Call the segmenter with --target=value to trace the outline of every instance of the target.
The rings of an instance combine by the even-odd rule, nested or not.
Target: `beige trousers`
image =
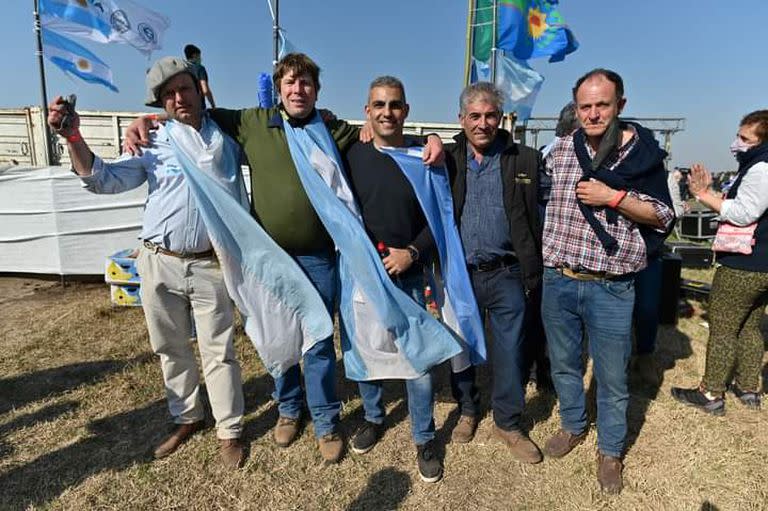
[[[137,265],[141,278],[141,296],[152,349],[160,358],[169,410],[176,424],[185,424],[202,420],[204,415],[199,396],[199,372],[190,338],[192,334],[190,307],[194,317],[199,351],[208,394],[217,429],[217,436],[222,439],[239,438],[241,434],[244,405],[241,372],[233,347],[234,327],[234,307],[225,287],[218,261],[214,258],[198,259],[184,259],[156,253],[142,246]]]

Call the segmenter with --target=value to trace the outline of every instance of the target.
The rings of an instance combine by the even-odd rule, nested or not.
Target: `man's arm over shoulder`
[[[351,125],[345,121],[336,119],[328,122],[326,125],[340,152],[345,152],[350,149],[355,142],[359,140],[359,128]]]

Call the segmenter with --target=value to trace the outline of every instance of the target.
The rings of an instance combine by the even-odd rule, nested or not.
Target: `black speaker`
[[[671,253],[666,253],[662,255],[662,280],[661,295],[659,303],[659,323],[665,325],[676,325],[678,318],[678,311],[680,295],[680,284],[681,276],[682,258],[679,254]]]
[[[708,240],[714,238],[718,227],[717,214],[713,211],[693,211],[682,216],[680,223],[680,236],[686,238],[698,240]]]

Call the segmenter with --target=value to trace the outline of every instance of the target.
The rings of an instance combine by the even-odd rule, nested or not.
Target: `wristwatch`
[[[413,262],[414,262],[418,261],[419,257],[419,251],[412,245],[410,245],[406,247],[406,248]]]

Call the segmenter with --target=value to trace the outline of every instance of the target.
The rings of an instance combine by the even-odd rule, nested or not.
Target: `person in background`
[[[709,301],[709,316],[710,332],[707,348],[705,374],[700,384],[693,388],[672,387],[671,392],[673,397],[682,403],[716,415],[725,414],[724,392],[729,389],[746,407],[757,409],[761,406],[760,375],[764,346],[760,325],[768,299],[768,110],[759,110],[750,113],[742,119],[731,150],[739,164],[737,175],[725,198],[711,189],[712,176],[701,164],[693,165],[689,181],[690,192],[700,202],[718,213],[721,227],[713,245],[719,265],[715,273]],[[730,243],[719,245],[723,225],[731,230]]]
[[[187,44],[184,49],[184,53],[188,64],[195,74],[200,84],[203,108],[205,109],[207,99],[210,108],[216,108],[214,97],[210,85],[207,70],[202,64],[201,49],[192,44]]]

